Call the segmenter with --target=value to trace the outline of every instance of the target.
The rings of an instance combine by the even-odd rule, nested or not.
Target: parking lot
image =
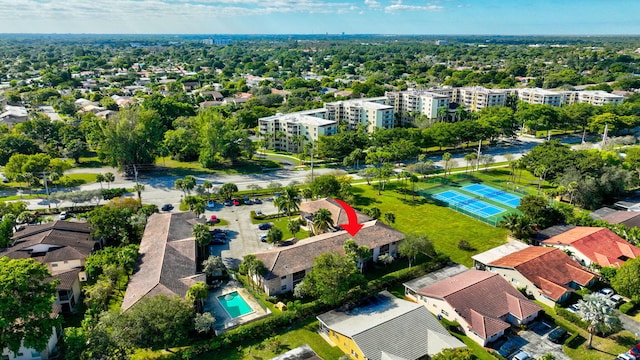
[[[237,269],[244,256],[248,254],[263,251],[272,247],[272,245],[260,242],[259,238],[261,234],[266,234],[268,231],[258,230],[258,225],[251,222],[250,212],[259,210],[266,214],[271,214],[276,213],[277,209],[273,204],[273,201],[263,201],[262,204],[231,206],[227,206],[217,203],[214,210],[207,210],[205,215],[208,219],[213,213],[219,218],[228,221],[229,225],[219,226],[215,227],[228,230],[227,244],[213,245],[211,248],[213,251],[212,255],[221,256],[226,266],[230,268]]]
[[[515,345],[510,355],[512,356],[518,350],[523,350],[530,354],[535,359],[540,358],[546,354],[551,354],[558,360],[567,360],[571,359],[562,351],[562,344],[556,344],[550,341],[547,336],[554,327],[541,321],[536,321],[528,326],[528,330],[519,331],[518,335],[510,336],[506,341],[496,342],[493,347],[497,349],[506,342]]]

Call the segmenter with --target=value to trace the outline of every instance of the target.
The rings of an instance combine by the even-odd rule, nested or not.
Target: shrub
[[[621,305],[619,309],[620,312],[624,314],[628,314],[630,312],[634,309],[636,304],[632,301],[633,302],[628,302]]]
[[[555,309],[556,314],[557,314],[576,325],[584,329],[587,329],[589,325],[587,321],[582,320],[579,316],[559,306],[556,306]]]
[[[476,249],[466,240],[460,240],[458,243],[457,247],[461,250],[466,251],[475,251]]]

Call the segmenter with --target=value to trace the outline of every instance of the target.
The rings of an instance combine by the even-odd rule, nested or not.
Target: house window
[[[302,271],[296,272],[293,275],[293,284],[294,286],[298,284],[298,283],[302,281],[305,275],[305,270],[300,270]]]
[[[379,254],[381,255],[390,253],[389,252],[389,244],[385,244],[380,247],[380,252]]]
[[[449,316],[448,312],[447,312],[443,309],[442,308],[441,312],[444,316],[448,317]]]
[[[56,267],[59,265],[56,263],[51,263],[51,267]]]
[[[283,276],[281,276],[281,280],[285,280],[287,276],[285,275]]]

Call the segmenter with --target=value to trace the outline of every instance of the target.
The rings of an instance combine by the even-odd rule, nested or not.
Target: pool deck
[[[204,312],[212,312],[216,320],[213,326],[218,334],[240,325],[262,318],[271,314],[270,309],[264,309],[250,293],[238,282],[234,280],[229,280],[220,287],[210,292],[204,306]],[[217,297],[231,293],[237,291],[251,308],[253,312],[232,319],[218,300]]]

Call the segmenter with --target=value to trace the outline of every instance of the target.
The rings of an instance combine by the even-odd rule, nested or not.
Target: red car
[[[209,221],[212,223],[218,223],[220,221],[217,217],[216,215],[211,215]]]
[[[233,201],[234,206],[240,206],[240,204],[239,200],[235,199]]]
[[[640,344],[638,344],[632,348],[628,351],[629,354],[633,356],[637,359],[640,358]]]

